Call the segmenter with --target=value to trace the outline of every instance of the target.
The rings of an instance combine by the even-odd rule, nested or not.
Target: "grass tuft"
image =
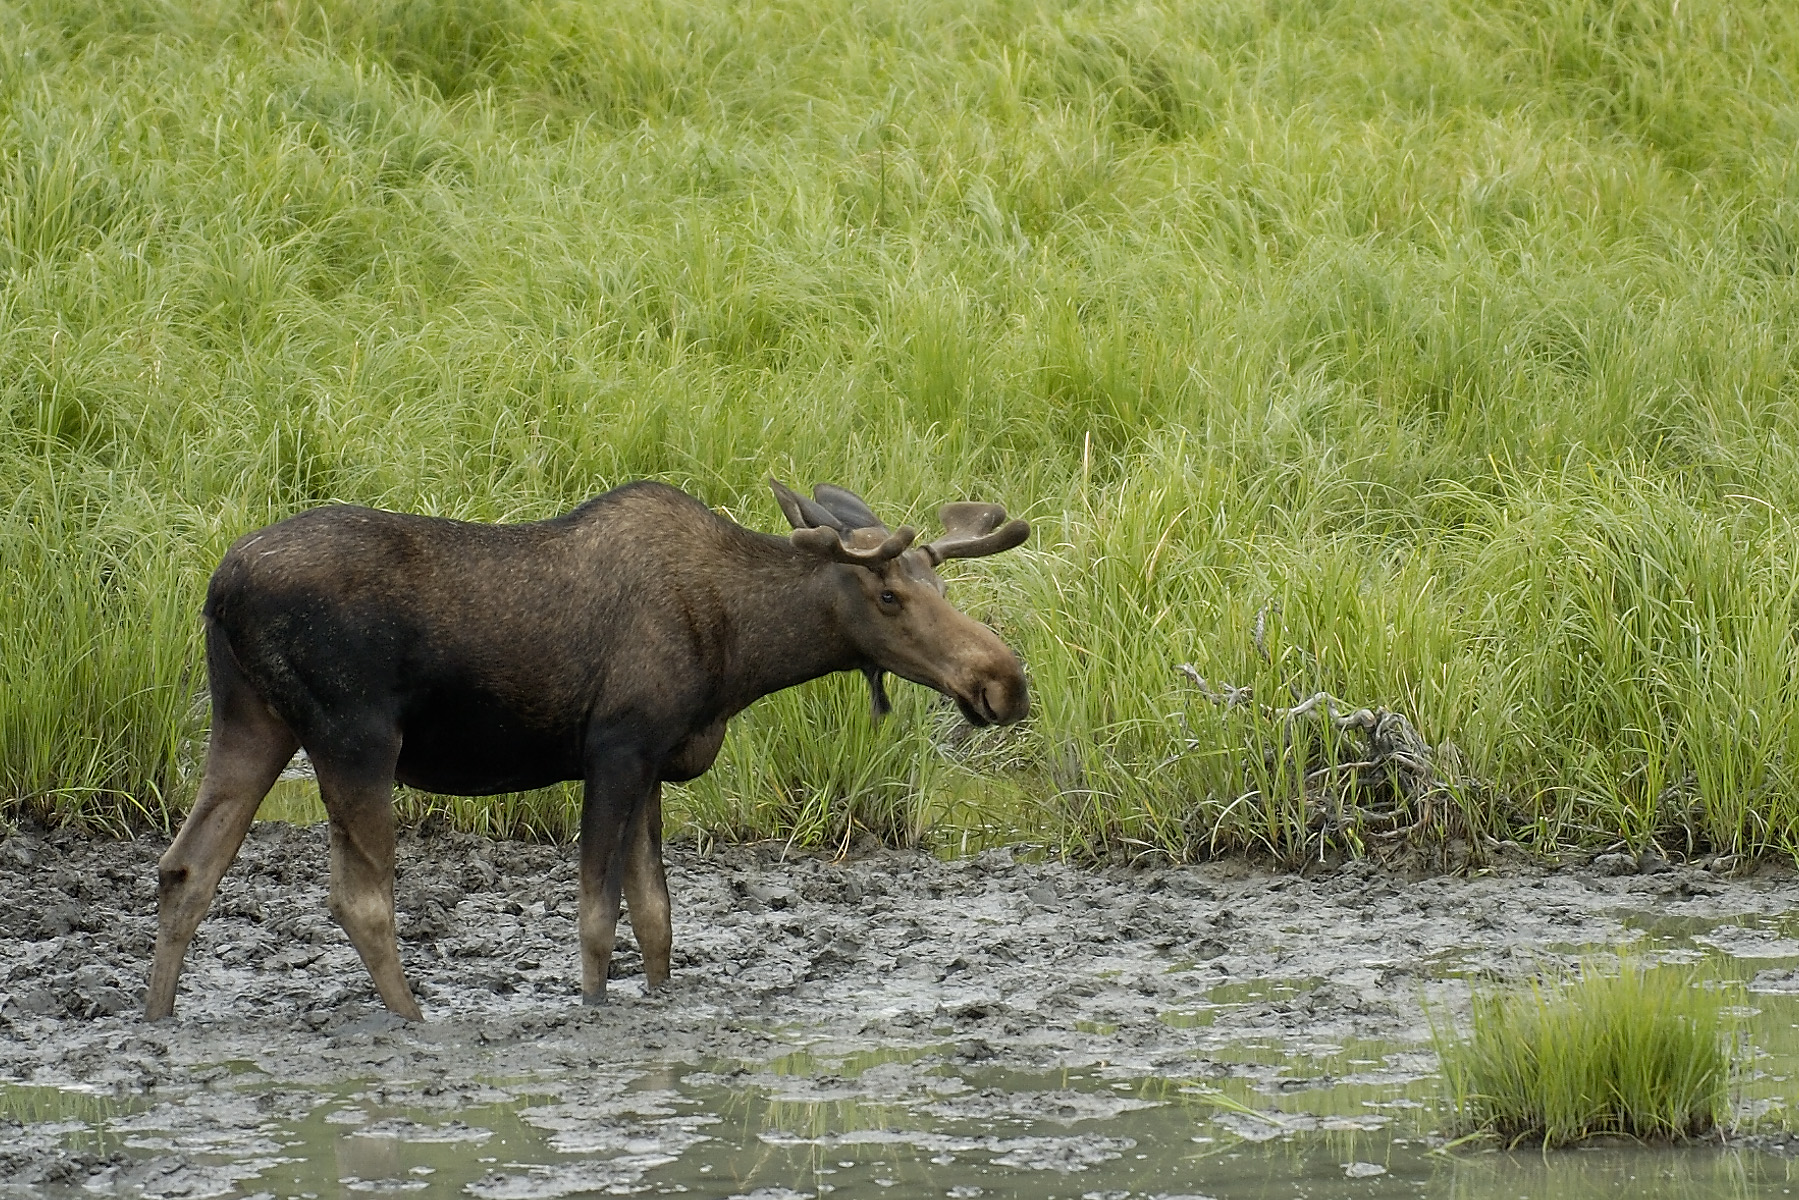
[[[1695,1139],[1715,1132],[1727,1117],[1735,1033],[1726,1016],[1728,997],[1688,968],[1644,965],[1625,958],[1622,962],[1587,961],[1573,977],[1531,980],[1528,985],[1475,992],[1469,1035],[1433,1030],[1459,1134],[1493,1136],[1508,1145],[1539,1144],[1551,1149],[1607,1134],[1651,1141]]]

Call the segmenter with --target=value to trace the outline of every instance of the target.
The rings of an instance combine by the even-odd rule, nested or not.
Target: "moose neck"
[[[723,598],[729,611],[733,643],[723,698],[730,712],[738,711],[758,698],[825,675],[862,666],[863,659],[842,628],[839,617],[844,589],[842,571],[860,569],[827,562],[791,548],[785,539],[771,538],[743,568],[746,586]]]

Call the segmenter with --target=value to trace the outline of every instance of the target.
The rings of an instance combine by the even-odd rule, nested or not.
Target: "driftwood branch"
[[[1443,832],[1439,818],[1455,811],[1448,803],[1449,783],[1440,772],[1440,764],[1453,770],[1456,751],[1448,745],[1434,750],[1405,715],[1387,708],[1354,705],[1321,690],[1285,706],[1260,703],[1251,687],[1206,679],[1190,662],[1174,668],[1191,682],[1202,698],[1221,708],[1247,710],[1280,729],[1286,746],[1292,747],[1305,727],[1322,728],[1328,736],[1354,735],[1358,742],[1337,742],[1338,760],[1303,772],[1299,781],[1307,811],[1307,820],[1322,853],[1330,836],[1347,832],[1382,843],[1409,842],[1435,829]],[[1257,645],[1261,649],[1264,612],[1257,619]],[[1237,802],[1253,802],[1261,793],[1253,789]]]

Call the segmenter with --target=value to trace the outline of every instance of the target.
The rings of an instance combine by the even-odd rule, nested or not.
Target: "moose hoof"
[[[583,1006],[594,1007],[604,1007],[607,1003],[607,996],[604,990],[583,994],[582,1000]]]

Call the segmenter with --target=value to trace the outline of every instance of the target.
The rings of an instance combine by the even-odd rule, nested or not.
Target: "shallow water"
[[[1220,1036],[1182,1077],[1097,1065],[1078,1070],[1025,1072],[966,1062],[951,1045],[849,1047],[786,1029],[790,1050],[767,1059],[491,1081],[454,1088],[398,1079],[296,1088],[243,1063],[227,1063],[177,1096],[9,1085],[0,1091],[0,1115],[22,1122],[24,1136],[137,1162],[67,1188],[39,1184],[30,1194],[329,1197],[402,1196],[521,1200],[638,1193],[779,1199],[923,1196],[1104,1200],[1197,1196],[1236,1200],[1288,1197],[1441,1197],[1465,1200],[1632,1195],[1643,1200],[1794,1195],[1799,1162],[1736,1148],[1650,1149],[1616,1144],[1554,1154],[1442,1148],[1434,1058],[1425,1045],[1355,1039],[1339,1043]],[[1668,925],[1645,919],[1632,949],[1653,958],[1699,960],[1713,977],[1745,983],[1748,1003],[1737,1012],[1754,1057],[1739,1092],[1745,1114],[1784,1105],[1799,1052],[1799,995],[1756,979],[1784,975],[1793,921],[1767,917]],[[1168,1024],[1197,1029],[1240,1006],[1301,994],[1316,981],[1298,978],[1220,985],[1205,1004],[1162,1013]],[[143,1166],[178,1151],[184,1165],[160,1177]]]
[[[691,1072],[538,1091],[529,1083],[499,1087],[486,1103],[445,1109],[414,1107],[367,1088],[300,1094],[241,1077],[183,1100],[177,1107],[213,1110],[203,1122],[163,1105],[100,1116],[88,1097],[61,1113],[65,1138],[138,1156],[181,1147],[240,1176],[234,1183],[223,1175],[89,1181],[78,1194],[327,1196],[403,1195],[525,1200],[634,1192],[789,1200],[802,1194],[840,1198],[918,1196],[1101,1199],[1204,1194],[1222,1200],[1315,1196],[1476,1198],[1614,1196],[1624,1189],[1647,1198],[1778,1196],[1799,1185],[1792,1163],[1769,1156],[1708,1148],[1664,1150],[1613,1147],[1558,1153],[1442,1153],[1417,1136],[1417,1111],[1345,1104],[1342,1088],[1289,1095],[1285,1121],[1222,1112],[1157,1080],[1123,1090],[1089,1074],[1046,1078],[937,1076],[947,1087],[925,1103],[803,1098],[768,1082],[729,1087],[716,1072]],[[1030,1110],[1080,1109],[1080,1097],[1102,1111],[1121,1099],[1150,1103],[1112,1116],[1046,1117]],[[26,1103],[46,1118],[52,1105],[12,1088],[4,1102],[13,1113]],[[1014,1105],[956,1105],[957,1096],[983,1097],[997,1086]]]

